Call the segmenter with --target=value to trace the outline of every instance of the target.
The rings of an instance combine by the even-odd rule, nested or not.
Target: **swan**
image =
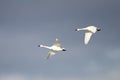
[[[87,31],[85,33],[84,44],[87,45],[90,40],[91,36],[98,31],[101,31],[101,29],[94,26],[87,26],[89,27],[82,28],[78,28],[74,31],[79,31],[83,30]]]
[[[48,59],[56,54],[56,52],[61,51],[66,51],[65,48],[62,48],[60,43],[59,39],[56,38],[56,39],[53,45],[51,46],[42,45],[38,45],[38,47],[41,47],[46,48],[50,50],[48,53],[47,59]]]

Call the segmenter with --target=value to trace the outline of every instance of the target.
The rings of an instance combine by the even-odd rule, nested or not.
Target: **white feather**
[[[46,48],[51,50],[49,51],[47,59],[52,56],[56,54],[54,53],[60,51],[65,51],[64,48],[62,48],[59,40],[57,38],[53,45],[49,47],[49,46],[40,45],[40,47]]]
[[[86,44],[87,45],[90,40],[91,37],[93,33],[88,31],[88,32],[85,33],[84,44]]]

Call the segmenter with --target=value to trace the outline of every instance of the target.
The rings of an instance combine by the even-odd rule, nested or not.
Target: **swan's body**
[[[61,46],[60,42],[57,38],[55,42],[52,46],[48,47],[50,46],[40,45],[37,46],[39,47],[41,47],[46,48],[51,50],[49,51],[47,59],[52,56],[56,54],[56,52],[61,51],[67,51],[65,49],[61,47]]]
[[[84,44],[88,44],[89,41],[93,33],[96,33],[96,31],[100,31],[101,29],[94,26],[87,26],[89,27],[81,28],[76,29],[76,31],[85,30],[86,32],[85,33]]]

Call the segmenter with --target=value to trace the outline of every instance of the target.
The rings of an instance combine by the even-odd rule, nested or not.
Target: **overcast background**
[[[120,24],[120,0],[0,0],[0,80],[120,80]],[[64,52],[58,52],[58,54],[48,60],[45,59],[49,50],[47,49],[37,47],[38,44],[52,45],[56,38],[60,39],[62,46],[68,51]],[[88,45],[84,45],[83,41],[84,39],[84,31],[79,32],[75,32],[75,29],[79,27],[85,27],[90,25],[94,25],[102,29],[102,31],[97,33],[93,35]]]

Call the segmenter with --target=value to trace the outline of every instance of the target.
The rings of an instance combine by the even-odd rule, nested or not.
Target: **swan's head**
[[[75,29],[75,31],[78,31],[78,29]]]
[[[62,51],[66,51],[66,49],[64,48],[62,48]]]
[[[97,28],[97,31],[101,31],[101,28]]]

